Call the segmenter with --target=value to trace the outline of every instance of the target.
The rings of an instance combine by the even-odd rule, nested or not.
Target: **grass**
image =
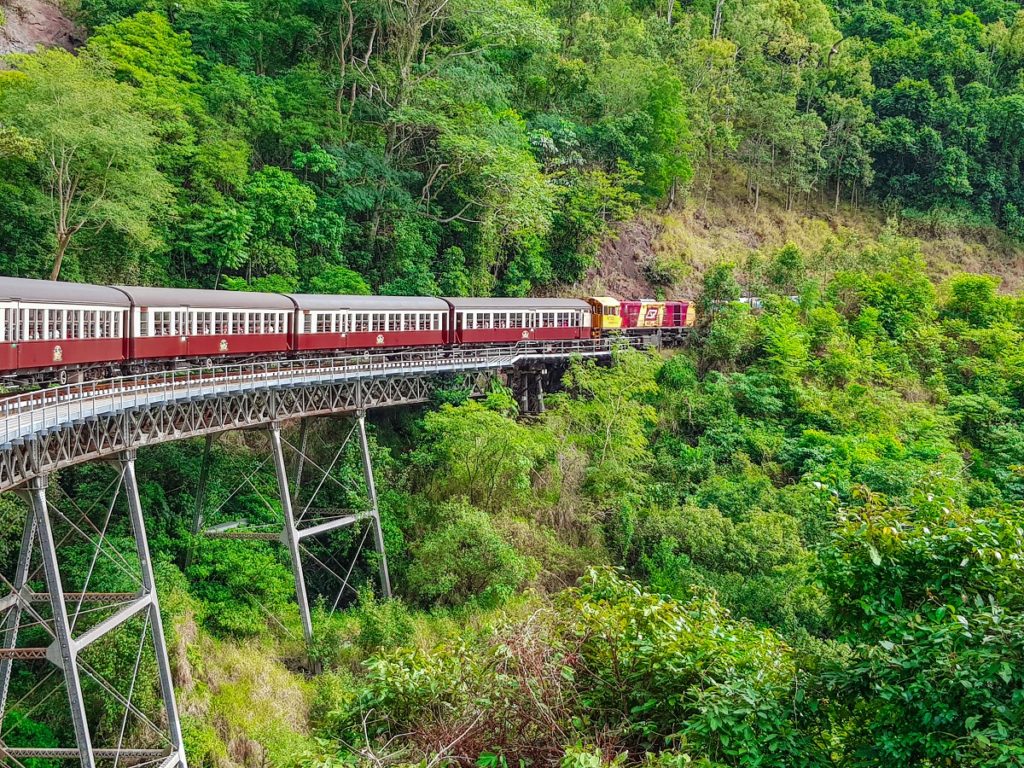
[[[842,205],[836,210],[832,204],[814,199],[800,201],[792,210],[786,210],[784,199],[763,191],[758,211],[754,212],[740,178],[728,176],[718,181],[705,211],[692,199],[676,210],[647,213],[622,228],[619,239],[602,250],[600,276],[591,285],[605,285],[612,274],[641,263],[642,278],[619,286],[620,291],[652,296],[661,287],[668,297],[693,297],[699,290],[702,276],[707,267],[724,260],[743,264],[751,253],[769,254],[789,242],[796,245],[811,259],[828,247],[859,251],[887,232],[918,240],[930,273],[938,281],[958,272],[984,273],[1001,277],[1005,291],[1024,290],[1024,246],[990,225],[952,221],[947,217],[904,212],[890,217],[877,207]]]

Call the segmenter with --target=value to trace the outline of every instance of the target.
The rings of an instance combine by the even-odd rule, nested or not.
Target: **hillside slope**
[[[595,266],[589,272],[581,287],[587,293],[627,296],[651,296],[663,291],[669,297],[695,296],[706,266],[726,259],[742,266],[752,253],[768,254],[790,242],[806,255],[810,269],[820,266],[826,249],[844,251],[849,258],[885,234],[917,239],[931,276],[938,281],[958,272],[983,273],[1001,278],[1003,291],[1016,292],[1024,288],[1024,247],[995,228],[952,226],[897,215],[889,217],[877,207],[830,206],[809,199],[786,211],[785,200],[763,193],[756,213],[740,183],[729,182],[719,185],[703,211],[699,203],[691,201],[675,210],[646,212],[621,226],[602,246]]]

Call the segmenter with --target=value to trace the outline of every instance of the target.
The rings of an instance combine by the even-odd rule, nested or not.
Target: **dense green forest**
[[[372,591],[374,563],[364,558],[355,573],[365,585],[331,614],[332,590],[317,604],[313,658],[324,670],[309,676],[285,548],[267,542],[192,539],[189,528],[202,444],[176,443],[141,451],[139,468],[192,765],[333,768],[352,765],[601,766],[1013,766],[1024,760],[1024,300],[999,294],[992,278],[964,275],[937,287],[925,276],[915,244],[893,237],[860,255],[867,268],[842,270],[828,278],[800,264],[807,255],[790,246],[770,255],[756,280],[767,306],[756,314],[742,302],[732,264],[709,271],[700,302],[705,311],[700,340],[675,353],[623,351],[610,367],[576,362],[542,418],[522,419],[510,394],[500,388],[478,401],[450,389],[430,407],[375,417],[373,446],[392,573],[400,598],[382,602]],[[208,505],[230,520],[281,524],[264,436],[238,432],[215,443]],[[8,719],[4,739],[47,744],[68,733],[62,698],[54,696]],[[99,508],[114,468],[99,463],[61,473],[59,487]],[[359,509],[358,464],[342,460],[322,504]],[[315,586],[320,562],[336,569],[356,544],[359,531],[336,534],[312,551],[308,572]],[[315,465],[326,466],[348,428],[341,420],[317,422],[308,441]],[[91,650],[94,666],[112,672],[130,667],[136,646],[111,641]],[[0,511],[6,562],[16,546],[22,511],[9,500]],[[103,733],[116,735],[121,716],[103,711],[103,691],[90,686],[88,703]],[[93,575],[93,589],[123,590],[123,574],[108,564]],[[92,550],[83,542],[64,545],[69,568],[87,568]],[[155,671],[137,684],[152,700]],[[14,679],[22,693],[37,682],[28,675]],[[124,521],[109,528],[114,541],[125,535]],[[799,301],[788,297],[797,275]]]
[[[613,366],[573,363],[543,416],[524,418],[503,388],[478,401],[447,389],[428,407],[373,415],[371,439],[396,600],[373,593],[374,559],[362,557],[336,613],[330,581],[311,564],[317,637],[311,651],[303,644],[286,549],[267,542],[197,539],[189,534],[204,445],[186,441],[140,450],[140,478],[191,765],[206,768],[319,768],[468,765],[484,768],[1024,766],[1024,297],[1003,292],[993,276],[962,274],[937,282],[903,224],[1024,239],[1024,11],[1012,0],[549,0],[81,0],[71,12],[87,33],[80,50],[11,55],[0,70],[0,274],[252,290],[469,294],[573,293],[614,233],[640,213],[684,211],[700,223],[724,187],[747,209],[866,210],[891,221],[879,237],[836,235],[816,246],[752,247],[738,259],[702,265],[692,281],[699,325],[681,350],[619,353]],[[264,435],[229,433],[213,445],[208,507],[226,519],[268,525],[281,519]],[[22,666],[15,676],[3,740],[45,746],[70,739],[62,700]],[[97,463],[63,471],[50,486],[99,510],[115,470]],[[73,538],[61,546],[68,573],[91,572],[95,590],[125,590],[122,572]],[[112,636],[90,649],[90,664],[125,688],[137,648]],[[360,508],[359,466],[345,455],[324,487],[325,506]],[[0,571],[9,578],[25,512],[19,500],[0,496]],[[104,692],[87,681],[87,703],[98,736],[114,741],[124,723]],[[348,431],[343,418],[312,424],[309,451],[326,468]],[[358,549],[361,530],[336,533],[310,551],[333,568]],[[676,253],[645,276],[665,294],[679,293],[688,254]],[[156,708],[156,675],[148,658],[134,691],[146,712]],[[109,538],[131,550],[124,516],[112,521]],[[744,293],[764,299],[758,311],[736,300]]]
[[[258,289],[514,295],[581,278],[603,237],[641,206],[702,205],[725,173],[740,173],[754,209],[768,191],[794,206],[810,200],[879,205],[893,215],[974,226],[996,226],[1024,238],[1024,193],[1020,178],[1024,138],[1024,16],[1015,0],[696,0],[692,2],[475,0],[80,0],[73,12],[90,34],[76,57],[59,50],[9,57],[0,78],[0,266],[6,274],[94,279]]]

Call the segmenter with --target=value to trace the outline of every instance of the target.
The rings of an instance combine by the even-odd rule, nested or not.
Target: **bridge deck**
[[[506,371],[531,360],[607,356],[617,347],[639,341],[606,338],[565,342],[532,342],[474,349],[444,348],[400,352],[227,364],[209,368],[143,374],[62,386],[0,399],[0,491],[12,488],[43,472],[149,444],[310,415],[351,411],[427,401],[442,375],[489,374]]]

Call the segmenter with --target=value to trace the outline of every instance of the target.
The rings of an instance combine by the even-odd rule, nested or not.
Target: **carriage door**
[[[12,303],[5,306],[3,310],[3,323],[4,331],[2,348],[3,352],[0,356],[0,368],[7,370],[16,370],[19,366],[19,343],[22,336],[22,314],[19,303]]]
[[[538,326],[539,318],[539,313],[535,310],[530,310],[526,312],[526,320],[525,325],[528,332],[528,339],[534,339],[537,337],[536,331]]]

